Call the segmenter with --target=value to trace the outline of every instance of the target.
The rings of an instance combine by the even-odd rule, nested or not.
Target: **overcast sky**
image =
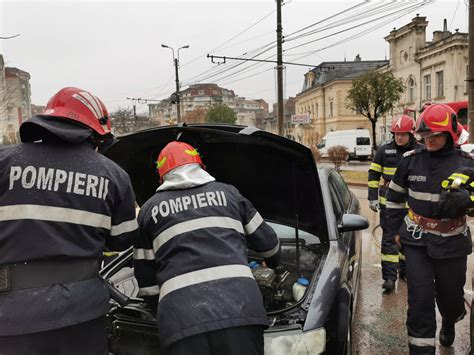
[[[180,80],[183,88],[197,82],[214,82],[223,87],[234,90],[237,95],[252,98],[263,98],[271,104],[276,101],[274,63],[255,64],[231,61],[219,66],[212,64],[205,54],[241,57],[276,41],[276,4],[274,0],[164,1],[50,1],[20,1],[8,2],[0,0],[0,36],[4,37],[20,34],[16,39],[0,40],[0,50],[7,66],[17,67],[31,74],[32,103],[43,106],[58,89],[67,86],[76,86],[92,91],[105,102],[110,111],[131,105],[127,97],[143,98],[159,100],[168,97],[174,90],[174,70],[171,50],[160,47],[165,44],[175,48],[186,45],[191,47],[180,51]],[[394,28],[404,26],[418,13],[428,19],[427,40],[431,40],[433,31],[442,29],[444,17],[448,22],[448,29],[467,32],[467,0],[442,0],[434,1],[410,0],[387,1],[287,0],[282,10],[283,30],[287,40],[284,44],[284,61],[315,65],[325,61],[353,60],[358,53],[365,60],[380,60],[388,56],[388,46],[383,38]],[[300,92],[307,67],[286,65],[286,96],[293,96]],[[276,48],[271,49],[257,58],[276,60]],[[320,23],[303,31],[297,31],[320,21]],[[313,34],[301,37],[305,32],[319,30]],[[139,111],[146,111],[146,105],[139,105]]]

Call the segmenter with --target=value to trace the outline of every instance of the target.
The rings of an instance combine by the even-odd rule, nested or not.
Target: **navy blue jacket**
[[[412,139],[406,147],[400,147],[393,141],[382,146],[377,150],[374,158],[369,168],[368,177],[368,200],[370,201],[379,199],[381,208],[385,208],[386,200],[387,186],[395,174],[398,163],[402,158],[403,154],[408,151],[415,149],[419,149],[423,147],[421,144],[417,143],[415,139]],[[381,177],[385,183],[383,186],[379,186]]]
[[[446,235],[422,231],[421,235],[416,230],[413,234],[414,225],[404,210],[406,201],[410,209],[417,214],[432,219],[444,219],[438,212],[438,207],[442,190],[442,181],[448,178],[453,173],[464,167],[474,167],[474,160],[473,155],[451,147],[435,152],[430,152],[424,148],[407,152],[399,164],[395,175],[389,186],[387,197],[387,229],[394,235],[399,233],[403,244],[427,246],[429,255],[434,258],[449,258],[463,256],[470,254],[472,250],[470,234],[466,228],[462,227]]]
[[[138,230],[134,205],[135,198],[129,177],[118,165],[97,152],[86,142],[79,144],[57,143],[25,143],[0,150],[0,265],[47,260],[66,262],[73,259],[101,259],[104,247],[117,251],[131,247],[133,236]],[[69,326],[91,320],[105,314],[108,310],[109,292],[99,277],[86,280],[44,287],[23,289],[0,293],[0,336],[32,333]]]
[[[217,182],[208,183],[191,189],[159,191],[142,206],[139,216],[140,236],[134,243],[134,269],[142,297],[152,297],[160,294],[157,314],[161,344],[165,347],[183,338],[197,334],[224,328],[251,325],[267,325],[267,319],[260,291],[248,266],[247,247],[259,253],[271,268],[277,266],[280,251],[278,238],[272,228],[268,226],[250,202],[241,195],[235,187]]]

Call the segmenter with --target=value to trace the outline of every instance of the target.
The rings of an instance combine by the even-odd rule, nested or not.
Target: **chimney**
[[[447,19],[444,19],[443,22],[443,32],[447,32]]]
[[[354,60],[356,62],[361,62],[361,58],[359,54],[357,54]]]

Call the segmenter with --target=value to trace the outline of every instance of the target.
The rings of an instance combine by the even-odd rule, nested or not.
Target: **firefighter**
[[[105,245],[111,250],[124,250],[132,245],[133,235],[138,232],[138,224],[135,216],[134,195],[129,177],[118,165],[97,152],[100,143],[110,138],[110,121],[106,107],[97,97],[85,90],[69,87],[61,90],[50,99],[42,115],[34,116],[20,126],[21,144],[0,149],[0,354],[8,355],[108,354],[105,318],[109,305],[109,290],[98,275],[100,259]]]
[[[243,197],[235,187],[218,182],[205,170],[201,159],[195,148],[186,143],[174,141],[165,146],[158,156],[157,166],[162,182],[156,193],[142,206],[139,216],[140,235],[134,244],[134,268],[139,287],[139,294],[145,298],[153,309],[158,301],[157,316],[162,350],[167,354],[179,355],[190,354],[264,354],[263,332],[267,324],[266,313],[259,288],[248,265],[247,248],[256,251],[269,268],[278,266],[280,255],[279,240],[271,227],[267,225],[250,201]]]
[[[380,210],[380,225],[383,232],[382,237],[381,254],[382,276],[384,282],[382,286],[386,292],[390,292],[394,290],[398,272],[401,279],[405,279],[405,269],[404,256],[394,241],[387,229],[386,220],[386,195],[388,185],[395,173],[397,165],[404,153],[415,148],[422,147],[416,141],[413,134],[415,123],[413,118],[407,115],[403,115],[392,122],[391,129],[393,136],[393,141],[380,147],[377,151],[373,161],[369,168],[368,183],[368,193],[369,207],[376,212]]]
[[[407,152],[399,164],[395,175],[389,186],[387,197],[387,227],[396,241],[402,245],[405,254],[408,290],[408,306],[407,325],[410,354],[435,354],[436,315],[435,310],[435,300],[442,318],[442,325],[438,338],[442,346],[451,346],[455,337],[455,323],[464,317],[465,313],[463,291],[466,275],[466,266],[467,256],[472,250],[470,231],[466,224],[466,210],[472,203],[469,194],[451,193],[456,202],[449,208],[441,208],[445,193],[444,188],[449,187],[450,183],[460,177],[466,181],[466,175],[458,173],[463,169],[474,167],[474,160],[471,155],[455,148],[455,143],[457,136],[457,116],[449,106],[442,104],[434,104],[427,107],[420,116],[417,122],[416,132],[425,142],[426,147]],[[404,213],[406,201],[409,207],[408,214]]]

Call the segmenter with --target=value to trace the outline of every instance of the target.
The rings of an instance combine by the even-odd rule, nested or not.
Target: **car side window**
[[[347,185],[342,177],[339,173],[332,171],[329,180],[335,187],[340,197],[344,211],[346,211],[350,208],[351,198],[351,194],[349,189]]]
[[[335,214],[336,220],[338,223],[341,219],[343,214],[344,214],[342,205],[338,195],[335,187],[331,181],[330,179],[329,181],[329,189],[334,212]]]

